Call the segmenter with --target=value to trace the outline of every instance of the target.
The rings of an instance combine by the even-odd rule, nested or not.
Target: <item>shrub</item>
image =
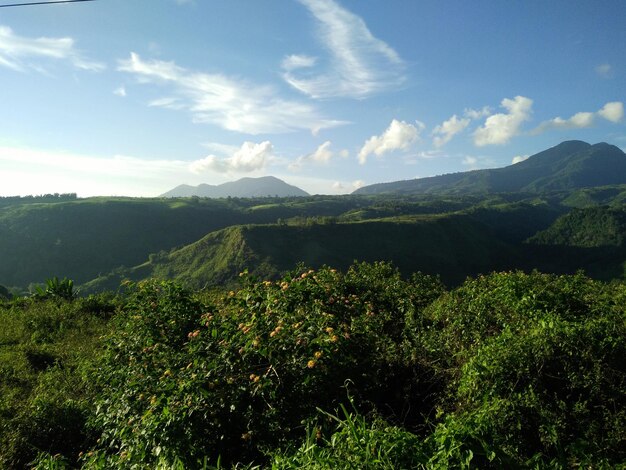
[[[464,286],[438,300],[425,312],[434,327],[426,342],[448,380],[448,394],[441,397],[442,411],[446,411],[432,438],[435,458],[442,465],[458,466],[466,461],[479,466],[511,467],[531,465],[566,467],[605,463],[612,466],[625,460],[626,399],[624,393],[626,370],[623,359],[626,355],[626,311],[624,307],[625,286],[611,286],[590,280],[582,275],[566,276],[514,273],[501,273],[467,281]]]
[[[275,282],[259,281],[243,273],[241,289],[224,294],[211,305],[201,305],[191,294],[172,283],[153,281],[137,284],[121,317],[120,330],[111,339],[98,382],[104,390],[96,423],[104,429],[103,442],[130,462],[149,462],[164,457],[171,462],[179,459],[193,466],[202,456],[223,457],[224,462],[262,460],[263,451],[283,444],[304,432],[301,422],[315,415],[318,408],[335,409],[345,400],[344,382],[352,381],[357,405],[363,410],[378,409],[393,419],[420,420],[428,376],[414,353],[404,325],[416,325],[420,309],[441,293],[441,284],[427,276],[415,277],[415,283],[403,281],[396,270],[385,264],[362,264],[351,267],[345,275],[327,267],[317,271],[301,269]]]

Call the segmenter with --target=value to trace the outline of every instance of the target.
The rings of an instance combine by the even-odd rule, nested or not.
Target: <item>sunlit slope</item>
[[[260,276],[273,276],[292,269],[299,262],[311,267],[330,265],[342,269],[348,266],[354,261],[392,261],[405,275],[417,271],[440,274],[445,282],[456,283],[468,275],[508,267],[516,255],[510,247],[496,238],[488,228],[465,215],[412,217],[404,219],[384,219],[360,222],[299,225],[252,225],[231,227],[209,234],[197,242],[160,257],[153,256],[148,263],[91,284],[91,288],[111,287],[125,276],[135,280],[147,277],[173,278],[191,286],[200,287],[233,281],[244,268]]]
[[[210,231],[234,224],[250,221],[251,217],[238,208],[230,206],[224,201],[215,201],[127,199],[89,199],[63,203],[19,205],[0,210],[0,284],[24,286],[32,282],[40,282],[54,275],[67,276],[78,282],[84,282],[121,265],[132,266],[142,262],[152,253],[191,243]],[[259,216],[252,219],[258,222]]]
[[[576,209],[564,215],[557,220],[547,229],[538,233],[529,240],[533,244],[574,246],[591,248],[605,246],[626,247],[626,205],[612,207],[595,207],[583,209]]]

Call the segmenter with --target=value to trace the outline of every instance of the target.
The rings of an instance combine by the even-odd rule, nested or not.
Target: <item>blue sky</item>
[[[76,191],[81,196],[104,195],[156,196],[180,184],[217,184],[247,176],[275,175],[314,194],[343,194],[363,185],[476,169],[505,166],[566,140],[605,141],[626,149],[626,26],[626,3],[622,0],[481,1],[379,0],[98,0],[91,2],[0,9],[0,196]]]

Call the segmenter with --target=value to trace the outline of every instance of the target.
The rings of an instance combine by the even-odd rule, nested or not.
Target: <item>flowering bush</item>
[[[132,293],[124,313],[119,318],[119,329],[112,338],[98,379],[103,391],[96,422],[103,430],[103,443],[115,453],[111,461],[146,462],[162,459],[173,462],[181,460],[193,466],[205,455],[227,461],[249,461],[260,458],[263,452],[304,433],[303,422],[316,416],[317,408],[336,409],[346,398],[345,383],[349,383],[361,411],[378,410],[394,420],[418,421],[425,405],[428,375],[415,350],[406,329],[419,327],[420,310],[441,294],[443,289],[435,278],[419,275],[405,282],[389,264],[357,264],[343,274],[327,267],[317,271],[301,268],[277,281],[260,281],[242,272],[241,289],[199,299],[171,282],[148,281],[132,287]]]

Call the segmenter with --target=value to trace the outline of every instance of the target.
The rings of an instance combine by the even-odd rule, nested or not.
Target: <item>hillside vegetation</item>
[[[626,388],[626,291],[623,284],[596,282],[582,275],[566,276],[504,272],[468,279],[457,288],[447,291],[436,277],[416,273],[405,279],[386,263],[358,263],[343,272],[330,268],[315,270],[302,267],[273,282],[243,273],[237,289],[191,292],[170,281],[131,282],[116,299],[104,296],[81,299],[45,297],[0,302],[0,317],[7,327],[0,337],[0,352],[6,357],[0,376],[0,462],[5,467],[113,469],[194,468],[385,468],[620,468],[626,464]]]

